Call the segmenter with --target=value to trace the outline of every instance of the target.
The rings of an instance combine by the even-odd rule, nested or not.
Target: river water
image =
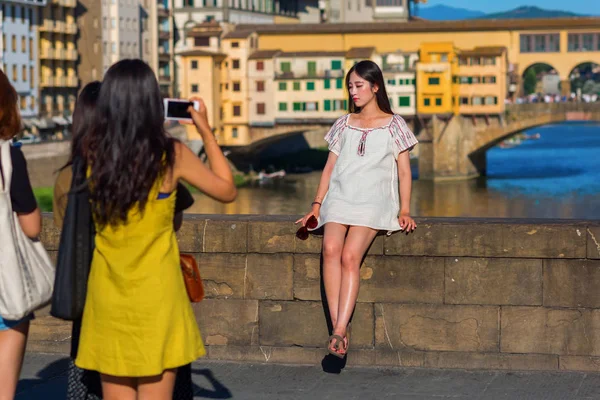
[[[536,128],[527,132],[531,134],[540,133],[540,138],[536,140],[526,140],[516,147],[508,148],[495,147],[488,151],[488,177],[474,180],[453,182],[437,182],[414,180],[411,204],[411,211],[414,216],[443,217],[482,217],[600,219],[600,124],[584,123],[567,123]],[[285,179],[261,186],[257,184],[240,188],[236,202],[224,205],[200,194],[195,195],[196,203],[187,212],[209,214],[301,214],[306,212],[316,192],[320,177],[320,171],[304,174],[288,175]]]

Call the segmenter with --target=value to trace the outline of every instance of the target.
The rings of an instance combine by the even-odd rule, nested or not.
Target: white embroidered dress
[[[333,222],[354,226],[364,226],[390,233],[400,229],[398,218],[400,210],[398,181],[397,158],[401,152],[411,149],[419,142],[400,115],[393,115],[388,124],[377,128],[359,128],[348,125],[350,113],[337,120],[325,137],[329,145],[329,150],[338,155],[330,180],[328,191],[323,199],[317,229],[329,222]]]

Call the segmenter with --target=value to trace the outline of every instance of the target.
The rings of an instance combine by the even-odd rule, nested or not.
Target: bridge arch
[[[562,76],[561,72],[550,63],[548,62],[540,61],[532,63],[523,69],[521,76],[521,88],[522,94],[526,96],[537,93],[558,94],[560,93]]]
[[[591,94],[600,94],[600,64],[591,60],[589,61],[579,62],[571,68],[569,73],[570,89],[572,93]]]

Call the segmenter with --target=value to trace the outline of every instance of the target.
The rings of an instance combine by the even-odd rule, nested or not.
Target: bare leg
[[[103,397],[104,400],[136,400],[137,396],[137,378],[129,377],[119,377],[101,374]]]
[[[346,234],[348,228],[343,225],[335,223],[327,223],[324,228],[323,251],[323,278],[329,311],[333,327],[335,328],[338,318],[338,312],[340,293],[342,261],[342,251]]]
[[[176,376],[176,369],[171,369],[169,370],[165,370],[162,375],[154,377],[149,377],[139,378],[138,395],[138,400],[171,400],[173,396],[173,392]]]
[[[29,320],[7,330],[0,331],[0,400],[12,400],[14,397],[21,370],[26,344],[29,327]]]
[[[342,274],[339,303],[337,324],[334,328],[334,333],[345,338],[348,323],[354,309],[358,295],[360,280],[359,272],[361,262],[369,246],[375,238],[377,231],[368,227],[350,226],[348,234],[342,252]]]

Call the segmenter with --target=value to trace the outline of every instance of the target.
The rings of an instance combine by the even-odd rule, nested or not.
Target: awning
[[[57,117],[52,117],[52,121],[59,125],[61,125],[65,126],[69,125],[69,122],[63,117],[59,116]]]

